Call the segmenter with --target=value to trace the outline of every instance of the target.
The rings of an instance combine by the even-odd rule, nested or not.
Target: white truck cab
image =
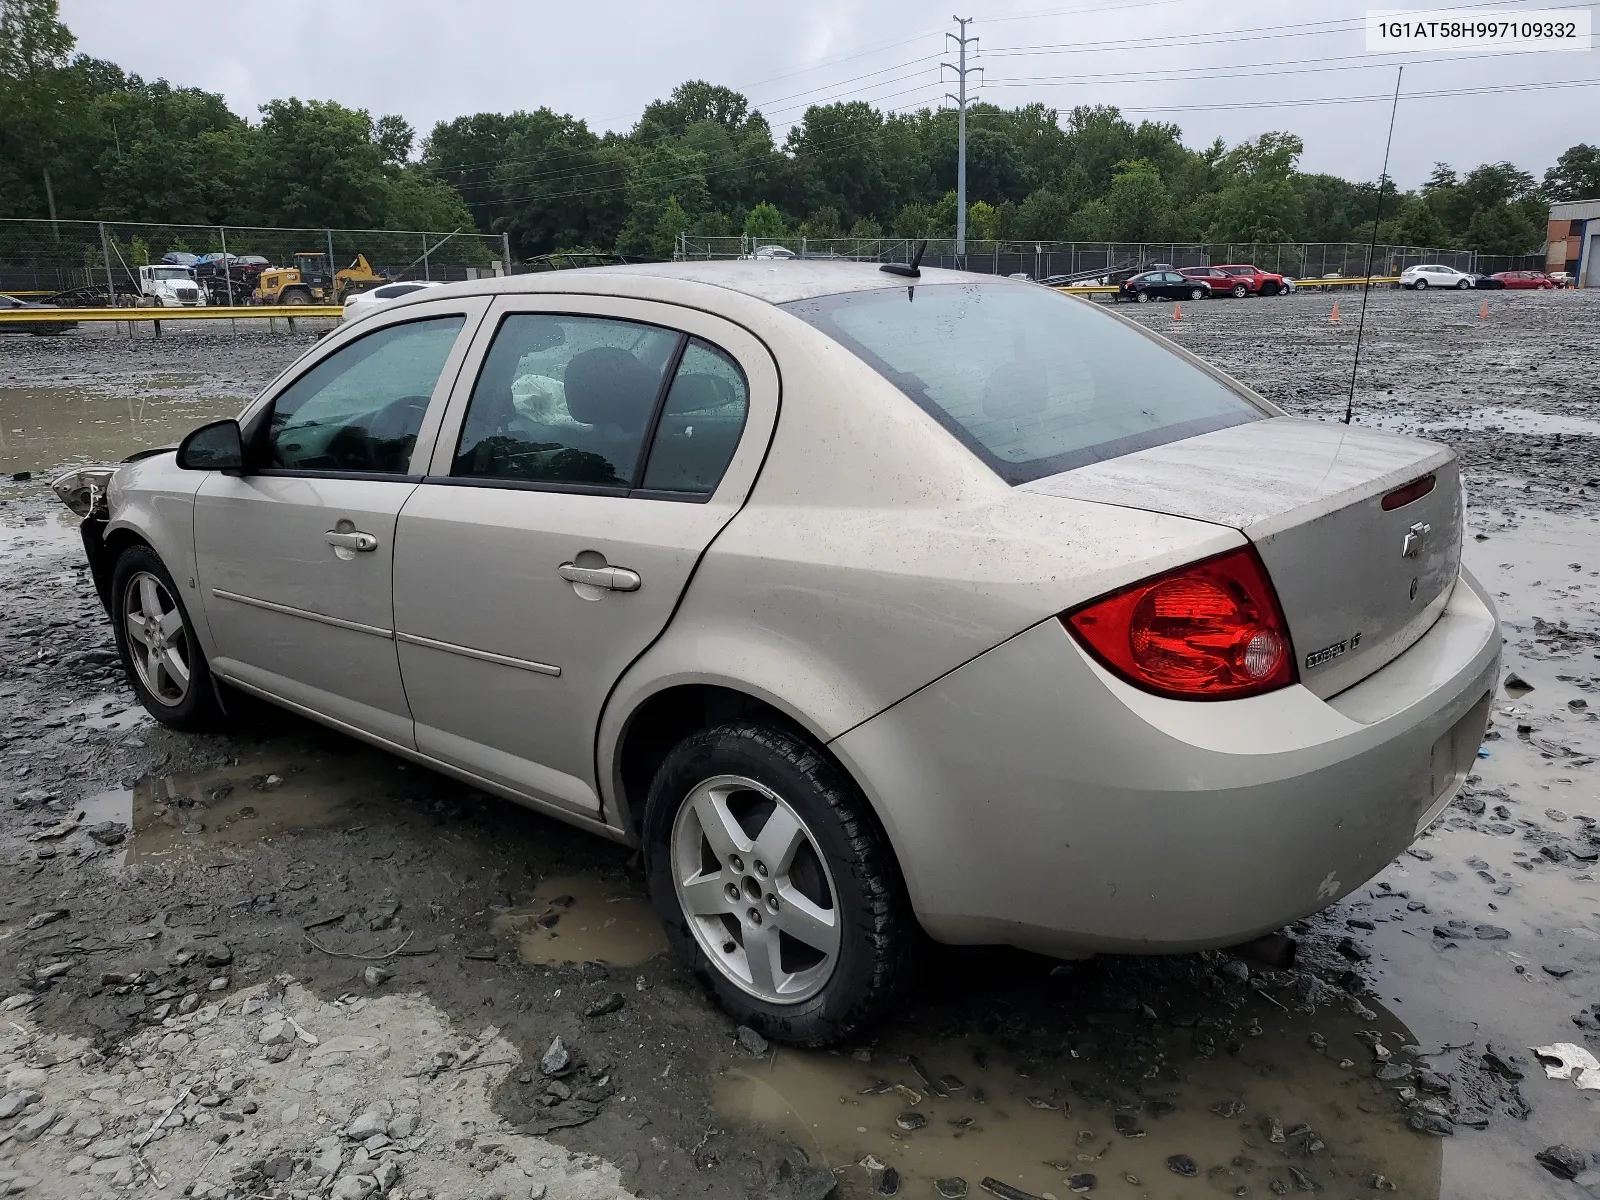
[[[137,266],[137,278],[142,303],[160,307],[196,307],[206,305],[205,293],[198,285],[189,269],[181,265],[165,264]]]

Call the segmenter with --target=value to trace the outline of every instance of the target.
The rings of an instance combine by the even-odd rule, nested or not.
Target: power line
[[[1191,105],[1125,107],[1119,111],[1137,113],[1156,112],[1237,110],[1387,102],[1392,99],[1387,93],[1365,95]],[[1600,78],[1551,82],[1428,90],[1402,94],[1405,100],[1414,100],[1600,86]]]

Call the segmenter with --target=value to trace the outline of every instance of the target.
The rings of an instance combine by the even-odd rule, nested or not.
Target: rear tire
[[[1414,290],[1423,291],[1427,290],[1430,285],[1426,279],[1419,279],[1412,285]]]
[[[1137,302],[1142,304],[1150,302],[1151,298],[1147,290],[1141,290],[1136,293],[1136,298]]]
[[[193,624],[182,603],[179,590],[158,555],[147,545],[137,544],[125,549],[116,561],[111,588],[113,626],[117,648],[129,682],[142,706],[163,724],[186,732],[217,729],[224,721],[206,658],[193,632]]]
[[[297,306],[308,305],[312,302],[309,293],[299,288],[285,289],[280,295],[278,303],[282,305]]]
[[[643,849],[652,898],[676,954],[735,1020],[783,1043],[818,1047],[845,1039],[887,1013],[910,972],[912,949],[918,934],[891,851],[862,794],[834,763],[802,736],[759,720],[742,719],[689,736],[667,756],[651,785],[643,823]]]

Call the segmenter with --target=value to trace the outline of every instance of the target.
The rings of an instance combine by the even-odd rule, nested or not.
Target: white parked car
[[[380,305],[423,290],[443,286],[439,281],[403,281],[383,285],[368,290],[355,293],[346,298],[341,320],[349,320],[362,316]]]
[[[1406,268],[1399,277],[1402,287],[1413,290],[1426,290],[1431,287],[1469,290],[1475,286],[1475,277],[1471,274],[1442,264],[1421,264]]]
[[[920,930],[943,943],[1005,943],[1068,956],[1234,946],[1322,908],[1371,879],[1441,813],[1475,761],[1499,669],[1501,639],[1491,598],[1461,566],[1463,508],[1457,456],[1447,446],[1362,427],[1299,419],[1110,308],[1024,282],[895,264],[748,261],[645,264],[472,281],[410,294],[332,332],[272,381],[242,413],[122,466],[75,471],[54,485],[75,512],[131,685],[151,714],[178,730],[219,723],[239,691],[267,699],[475,786],[640,849],[670,944],[736,1019],[791,1043],[833,1042],[894,1010]]]

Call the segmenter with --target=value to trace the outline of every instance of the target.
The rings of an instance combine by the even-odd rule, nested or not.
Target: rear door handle
[[[585,584],[609,590],[626,592],[637,591],[641,586],[642,580],[638,573],[629,569],[614,566],[596,567],[580,567],[571,562],[565,562],[557,569],[561,577],[573,583]]]
[[[362,552],[370,552],[376,550],[379,543],[376,536],[366,532],[343,532],[330,529],[325,536],[327,542],[332,546],[343,549]]]

